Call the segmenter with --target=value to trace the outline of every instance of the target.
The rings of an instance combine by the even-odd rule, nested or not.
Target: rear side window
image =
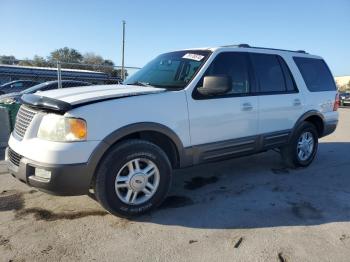
[[[326,91],[336,91],[336,86],[333,77],[328,67],[325,62],[321,59],[308,58],[298,57],[293,57],[294,60],[301,73],[307,87],[309,91],[313,92]]]
[[[15,83],[11,86],[13,87],[16,88],[20,88],[23,87],[23,83],[19,82]]]
[[[283,69],[281,65],[285,61],[280,61],[279,57],[275,55],[263,54],[251,54],[251,58],[253,63],[259,85],[259,93],[276,93],[287,92],[287,78],[284,74],[284,72],[287,68]],[[292,85],[288,88],[294,88],[289,75],[288,81],[289,83],[288,85]]]

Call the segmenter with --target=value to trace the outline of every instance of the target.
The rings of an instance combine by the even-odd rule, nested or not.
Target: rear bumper
[[[324,130],[322,136],[323,137],[328,135],[334,132],[336,129],[338,122],[338,120],[330,120],[332,121],[328,121],[324,123]]]

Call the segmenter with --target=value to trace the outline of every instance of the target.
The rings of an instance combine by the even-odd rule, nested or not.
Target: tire
[[[287,166],[292,168],[299,167],[306,167],[310,165],[314,159],[317,152],[318,146],[318,135],[316,127],[312,123],[306,122],[302,122],[297,128],[288,145],[282,148],[281,147],[281,152],[282,158],[284,162]],[[309,155],[303,152],[310,152],[304,150],[302,145],[303,150],[298,147],[299,141],[301,145],[302,144],[301,139],[304,134],[306,138],[310,137],[313,141],[312,149]],[[307,149],[307,144],[306,147]]]
[[[160,205],[167,195],[171,185],[172,175],[172,170],[170,162],[163,150],[156,145],[147,141],[139,140],[127,140],[112,147],[100,163],[96,174],[95,187],[94,187],[96,198],[101,205],[109,212],[114,215],[128,218],[138,216],[150,211]]]

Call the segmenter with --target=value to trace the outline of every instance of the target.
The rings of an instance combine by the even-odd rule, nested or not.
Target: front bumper
[[[38,188],[40,190],[56,195],[63,195],[68,196],[89,194],[88,192],[92,184],[94,174],[98,164],[106,145],[102,144],[97,149],[87,163],[73,164],[48,164],[40,163],[19,155],[15,158],[19,161],[14,161],[9,155],[10,150],[14,152],[12,149],[7,148],[5,159],[7,163],[8,170],[14,177],[32,187]],[[43,178],[36,175],[35,170],[36,168],[50,172],[50,178]]]

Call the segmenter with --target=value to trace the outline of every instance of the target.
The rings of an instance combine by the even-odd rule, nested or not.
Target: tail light
[[[337,93],[335,99],[333,109],[333,111],[337,111],[340,105],[340,98],[339,93]]]

